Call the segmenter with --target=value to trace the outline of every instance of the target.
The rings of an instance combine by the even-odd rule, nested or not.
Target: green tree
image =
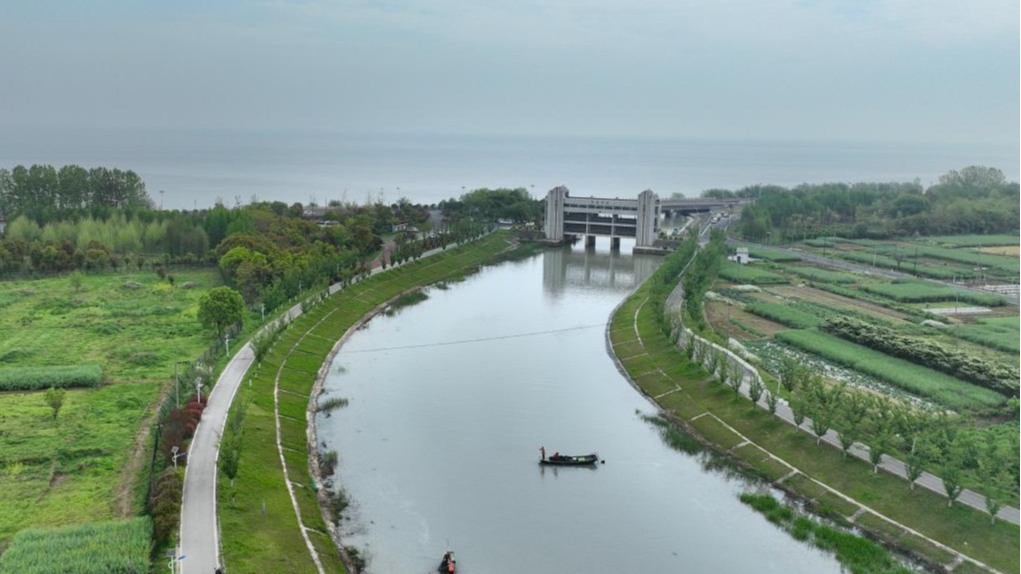
[[[804,401],[800,396],[792,395],[789,404],[792,411],[793,419],[797,428],[800,428],[806,417],[806,406]]]
[[[874,474],[878,474],[878,470],[882,460],[882,456],[888,452],[890,444],[890,435],[884,432],[872,438],[869,444],[869,459],[874,467]]]
[[[846,390],[842,385],[842,390],[838,396],[840,404],[836,405],[838,413],[837,422],[839,439],[845,460],[850,449],[860,436],[863,423],[869,411],[869,403],[866,397],[862,393]]]
[[[764,387],[757,377],[753,377],[751,382],[749,386],[749,396],[754,404],[758,404],[759,400],[764,392]]]
[[[228,287],[217,287],[204,294],[199,300],[198,320],[204,327],[216,330],[218,336],[222,336],[225,329],[232,325],[243,322],[244,312],[244,301],[238,292]]]
[[[944,463],[942,471],[942,478],[945,492],[948,499],[948,506],[952,506],[954,502],[958,497],[963,489],[962,482],[962,467],[963,463],[959,453],[952,452],[951,457]]]
[[[66,395],[66,390],[52,387],[44,393],[44,399],[48,406],[51,407],[53,419],[56,420],[63,405]]]
[[[789,393],[795,392],[798,383],[805,373],[805,367],[793,357],[785,354],[781,361],[779,369],[780,382]]]

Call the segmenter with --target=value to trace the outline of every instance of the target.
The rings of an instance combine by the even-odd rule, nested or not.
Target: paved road
[[[972,287],[966,285],[922,277],[917,277],[910,274],[889,269],[868,266],[823,256],[802,250],[776,246],[756,244],[746,241],[728,238],[726,242],[730,245],[742,245],[783,252],[809,262],[829,266],[836,268],[859,273],[872,274],[892,279],[918,279],[943,284],[986,295],[997,293]],[[1001,294],[1000,295],[1015,305],[1019,303],[1019,298]]]
[[[216,511],[217,461],[220,441],[230,407],[236,393],[254,359],[254,353],[250,341],[240,348],[224,369],[211,393],[190,446],[182,499],[179,554],[186,557],[180,563],[179,574],[212,574],[220,565],[218,516]],[[290,322],[302,313],[300,301],[280,317],[286,322]],[[422,259],[442,252],[444,249],[434,249],[423,254]],[[340,284],[334,284],[327,289],[331,295],[342,289]],[[376,266],[370,271],[371,276],[385,271],[382,267]]]

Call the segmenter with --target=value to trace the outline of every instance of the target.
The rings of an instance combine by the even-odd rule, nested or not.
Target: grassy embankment
[[[276,446],[276,422],[274,414],[274,388],[279,383],[279,407],[282,442],[289,476],[294,486],[303,524],[327,572],[343,572],[344,568],[323,520],[314,490],[310,484],[306,427],[306,412],[317,372],[337,340],[364,316],[380,305],[407,290],[440,281],[460,278],[509,247],[507,235],[498,233],[480,240],[372,277],[335,294],[302,315],[283,331],[263,362],[251,371],[235,399],[235,404],[249,403],[244,420],[239,472],[231,488],[226,476],[220,475],[219,508],[224,562],[233,574],[272,572],[304,573],[317,571],[301,534],[284,479],[284,472]]]
[[[646,302],[650,292],[648,281],[613,314],[610,340],[624,368],[645,393],[654,397],[681,387],[680,391],[661,396],[657,401],[666,411],[684,422],[720,450],[731,449],[744,441],[738,433],[754,442],[734,449],[733,453],[770,480],[779,480],[790,472],[790,468],[771,457],[770,453],[803,472],[783,481],[784,487],[816,502],[827,512],[849,519],[857,513],[861,504],[960,552],[1006,572],[1019,573],[1019,528],[1000,521],[990,526],[988,515],[959,504],[947,508],[946,499],[923,488],[909,489],[906,481],[886,473],[874,474],[870,465],[852,457],[845,460],[839,450],[815,443],[814,438],[771,415],[726,387],[710,382],[708,375],[684,355],[662,332],[654,310],[657,306]],[[946,565],[954,558],[951,554],[871,514],[864,513],[855,520],[855,524],[879,532],[893,542]],[[811,481],[810,477],[854,499],[858,504],[848,502]]]
[[[23,374],[46,377],[61,375],[60,366],[77,366],[62,372],[89,376],[72,386],[91,386],[91,368],[102,368],[102,381],[93,388],[70,388],[56,421],[44,400],[42,390],[0,392],[0,547],[16,532],[27,527],[63,526],[135,516],[142,510],[144,489],[135,487],[148,464],[148,451],[136,440],[143,422],[153,411],[159,395],[172,375],[174,361],[198,356],[212,339],[194,319],[200,294],[222,282],[216,269],[175,271],[176,288],[149,272],[83,275],[78,290],[68,276],[0,283],[0,379],[24,382]],[[19,376],[4,378],[5,371]]]

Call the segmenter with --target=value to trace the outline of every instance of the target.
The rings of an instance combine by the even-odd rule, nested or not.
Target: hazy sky
[[[0,126],[156,127],[502,134],[637,136],[676,138],[868,140],[1017,143],[1019,138],[1019,8],[1017,0],[617,0],[276,0],[243,2],[235,0],[88,1],[4,0],[0,6]]]

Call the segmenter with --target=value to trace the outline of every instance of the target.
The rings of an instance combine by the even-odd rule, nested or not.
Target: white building
[[[727,258],[731,260],[743,265],[749,263],[749,253],[748,248],[744,247],[738,247],[735,254]]]

